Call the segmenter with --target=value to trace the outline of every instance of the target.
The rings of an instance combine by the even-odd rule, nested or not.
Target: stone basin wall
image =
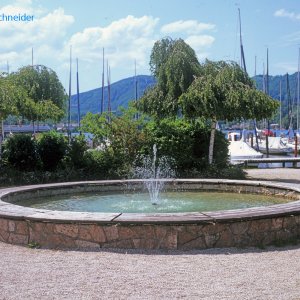
[[[109,248],[187,250],[217,247],[231,247],[264,246],[272,244],[295,241],[300,238],[300,189],[286,184],[245,181],[215,180],[167,180],[166,185],[167,189],[188,190],[216,190],[253,193],[259,193],[283,196],[294,200],[289,203],[255,208],[210,212],[149,214],[111,213],[59,212],[28,208],[15,205],[21,203],[23,199],[30,197],[55,195],[65,193],[95,191],[121,190],[128,187],[134,190],[141,190],[141,181],[107,181],[70,183],[13,188],[0,190],[0,220],[0,241],[23,245],[34,244],[46,248],[71,249],[92,249]]]

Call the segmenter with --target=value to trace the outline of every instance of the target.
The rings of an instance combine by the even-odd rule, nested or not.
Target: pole
[[[72,46],[70,46],[70,65],[69,82],[69,92],[68,109],[68,138],[70,144],[71,134],[70,128],[71,122],[71,86],[72,64]]]
[[[257,62],[257,57],[255,54],[255,67],[254,76],[258,75],[257,74],[256,70]]]
[[[280,93],[279,98],[280,96],[280,117],[279,121],[280,131],[282,128],[282,81],[280,77],[279,89]]]
[[[80,120],[81,122],[80,111],[80,103],[79,88],[79,79],[78,64],[78,58],[76,58],[77,70],[76,74],[77,84],[77,107],[78,119],[77,117],[78,123],[78,124],[79,129],[81,125]]]
[[[295,143],[294,156],[297,157],[298,151],[298,138],[296,133],[294,133],[294,139]]]
[[[266,77],[266,94],[269,95],[269,64],[268,47],[267,50],[267,60]],[[270,132],[270,123],[268,119],[267,122],[267,130],[266,141],[266,145],[267,159],[269,156],[269,140],[268,140]]]
[[[300,94],[299,96],[300,90],[300,74],[299,76],[300,70],[300,49],[299,47],[298,61],[298,65],[297,82],[297,130],[299,130],[299,100]]]
[[[101,104],[100,113],[102,114],[104,110],[104,67],[105,69],[104,62],[104,47],[103,49],[103,63],[102,78],[102,93]]]
[[[238,8],[239,16],[240,37],[240,41],[241,57],[241,66],[245,73],[247,73],[245,59],[243,47],[242,38],[241,25],[241,21],[240,8]]]

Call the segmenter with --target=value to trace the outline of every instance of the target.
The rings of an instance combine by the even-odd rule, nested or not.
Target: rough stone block
[[[74,224],[55,224],[54,228],[54,232],[57,233],[70,237],[76,238],[78,235],[78,225]]]
[[[15,230],[16,224],[15,226],[15,221],[13,220],[9,220],[8,223],[8,231],[10,232],[14,232]]]
[[[197,226],[192,226],[190,227],[185,228],[187,229],[183,229],[179,231],[178,232],[178,244],[183,245],[188,243],[199,238],[199,237],[203,236],[203,232],[201,230],[202,226],[199,227],[201,228],[197,228]]]
[[[12,233],[9,234],[8,242],[14,244],[23,245],[27,245],[29,241],[28,237],[29,236],[25,235],[18,234]]]
[[[199,249],[203,249],[207,248],[206,244],[204,240],[204,236],[200,236],[196,238],[188,241],[189,242],[181,243],[178,240],[178,244],[177,249],[180,250],[188,250]]]
[[[6,219],[0,219],[0,230],[7,231],[8,231],[8,220]]]
[[[119,236],[118,230],[117,226],[113,225],[114,226],[107,226],[103,227],[104,232],[106,237],[106,239],[108,242],[117,240]]]
[[[271,230],[278,230],[283,228],[283,218],[274,218],[272,219]]]
[[[77,240],[76,239],[75,244],[79,249],[88,249],[95,250],[100,249],[100,245],[97,243],[81,240]]]
[[[177,249],[178,243],[177,233],[173,230],[169,231],[167,236],[163,239],[160,240],[159,243],[160,244],[159,248],[171,250],[173,249]]]
[[[27,222],[25,221],[15,221],[16,228],[15,229],[15,233],[19,234],[28,235],[29,232]]]
[[[0,227],[0,241],[4,242],[8,242],[9,237],[9,233],[6,231],[2,231]]]
[[[88,224],[91,237],[91,241],[102,243],[106,242],[106,236],[103,227],[100,225],[89,225]]]
[[[237,222],[230,224],[230,228],[231,232],[235,235],[241,235],[245,234],[248,230],[249,226],[249,222],[248,221],[245,221],[241,222]]]
[[[261,220],[255,220],[251,221],[251,223],[248,232],[250,234],[254,233],[270,231],[272,227],[272,220],[270,219],[263,219]]]
[[[290,229],[296,226],[297,226],[296,220],[295,216],[291,216],[287,217],[284,217],[283,220],[283,228],[288,229]]]

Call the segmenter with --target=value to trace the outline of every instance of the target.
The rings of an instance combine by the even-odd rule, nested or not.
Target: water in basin
[[[282,198],[257,194],[244,194],[221,192],[187,191],[177,192],[179,191],[161,192],[157,205],[153,205],[150,200],[148,193],[115,193],[110,193],[106,192],[98,193],[82,193],[59,196],[33,198],[29,200],[25,200],[17,204],[36,208],[40,208],[52,210],[69,211],[100,212],[158,213],[170,212],[197,212],[223,210],[245,208],[285,203],[289,200]]]

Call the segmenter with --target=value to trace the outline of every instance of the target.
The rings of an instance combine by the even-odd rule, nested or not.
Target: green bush
[[[67,146],[67,140],[63,135],[58,133],[54,131],[50,131],[41,135],[38,140],[38,151],[42,164],[44,170],[52,170],[56,169],[58,165],[62,160],[66,154]]]
[[[13,135],[6,140],[4,144],[3,159],[11,166],[19,170],[31,170],[35,169],[38,163],[38,158],[35,140],[29,135],[23,134],[17,134]]]
[[[153,144],[157,145],[159,156],[170,156],[174,161],[174,166],[178,177],[193,177],[211,167],[208,164],[208,154],[210,134],[210,127],[200,122],[191,123],[183,119],[164,119],[159,122],[150,122],[145,129],[149,138],[146,145],[142,150],[143,153],[148,154],[152,153]],[[220,170],[228,167],[228,143],[225,137],[221,132],[217,131],[215,136],[214,155],[214,168]]]
[[[86,173],[88,177],[93,177],[99,179],[108,179],[123,178],[128,176],[130,167],[122,158],[122,157],[115,153],[112,148],[108,148],[102,151],[96,150],[90,150],[84,153],[84,160],[86,165],[85,167]]]
[[[67,155],[73,167],[74,166],[76,168],[81,168],[85,166],[86,162],[84,158],[84,154],[85,152],[88,148],[84,135],[78,135],[80,136],[73,137],[71,140],[68,151],[68,155]]]

